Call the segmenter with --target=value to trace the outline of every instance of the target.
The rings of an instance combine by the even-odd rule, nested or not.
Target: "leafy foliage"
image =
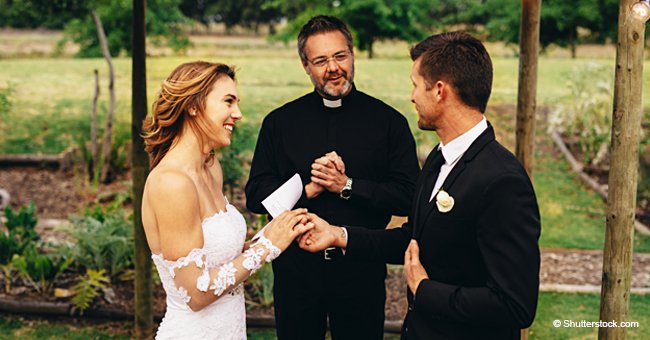
[[[104,211],[97,205],[93,210],[87,211],[85,216],[73,218],[71,226],[64,231],[71,236],[72,242],[59,245],[59,251],[67,257],[74,259],[76,266],[90,270],[99,270],[104,269],[111,278],[119,275],[125,270],[133,266],[134,249],[133,244],[133,229],[131,223],[125,219],[123,211],[119,208],[108,209]]]
[[[56,280],[68,267],[71,263],[73,259],[67,259],[61,256],[49,254],[40,253],[36,245],[32,243],[25,250],[22,255],[15,255],[12,261],[12,265],[17,269],[21,277],[27,281],[35,290],[43,294],[49,292],[53,286]]]
[[[28,206],[20,208],[17,214],[9,207],[5,207],[5,216],[7,221],[3,224],[4,228],[0,229],[0,264],[9,264],[15,254],[23,254],[24,250],[32,243],[38,239],[39,237],[35,230],[37,222],[35,215],[35,205],[32,201]]]
[[[233,136],[231,145],[220,150],[219,160],[223,171],[224,190],[228,190],[232,194],[233,188],[239,185],[242,178],[248,171],[244,168],[250,165],[250,161],[252,157],[252,152],[255,146],[255,141],[257,129],[250,124],[241,122],[237,126],[233,132]]]
[[[613,83],[612,75],[607,68],[594,64],[588,64],[571,72],[567,76],[567,87],[569,91],[565,104],[560,105],[551,115],[549,128],[554,129],[563,134],[570,137],[576,137],[575,142],[582,153],[585,164],[599,165],[606,158],[611,134],[612,93]]]
[[[361,51],[369,51],[369,58],[373,57],[373,45],[375,41],[387,39],[398,39],[413,42],[424,38],[427,30],[425,26],[426,20],[423,14],[427,14],[422,9],[427,7],[427,1],[396,0],[391,1],[381,0],[346,1],[341,7],[342,19],[348,23],[355,34],[355,42]]]
[[[180,0],[148,0],[147,5],[146,30],[149,37],[154,44],[161,45],[166,44],[178,53],[190,45],[189,39],[182,33],[181,26],[188,21],[182,14],[179,9]],[[132,1],[128,0],[94,0],[89,7],[95,9],[101,19],[106,35],[108,46],[112,56],[116,56],[123,51],[131,55],[132,27],[131,22],[133,14]],[[101,53],[95,25],[88,11],[88,15],[71,20],[65,27],[65,35],[64,40],[70,40],[80,45],[79,57],[100,57]]]
[[[286,41],[295,40],[301,27],[313,16],[321,14],[337,16],[347,23],[354,36],[355,45],[362,51],[368,51],[371,59],[373,55],[373,45],[377,40],[396,39],[412,42],[424,38],[430,24],[427,14],[431,5],[428,1],[420,0],[413,1],[407,0],[353,0],[332,2],[324,1],[317,1],[309,6],[292,20],[288,24],[283,30],[270,39]]]
[[[38,235],[35,230],[37,220],[35,216],[35,206],[33,202],[29,205],[21,208],[17,214],[9,207],[5,208],[6,223],[2,224],[0,219],[1,228],[0,229],[0,269],[3,272],[5,292],[9,292],[11,288],[12,274],[15,268],[12,259],[16,256],[22,255],[27,247],[32,244],[38,239]]]
[[[21,0],[0,0],[0,8],[3,8],[0,12],[0,27],[29,28],[43,27],[51,29],[60,29],[71,19],[81,16],[86,10],[86,1],[80,0],[31,0],[27,1]]]
[[[274,298],[273,295],[273,287],[274,277],[272,267],[269,265],[265,265],[247,280],[246,288],[246,302],[252,306],[261,306],[268,307],[273,305]],[[257,215],[257,222],[254,228],[255,233],[263,228],[268,222],[267,214]]]
[[[13,89],[11,85],[10,85],[5,88],[0,88],[0,123],[8,118],[8,115],[11,108],[11,103],[10,98],[9,98],[13,91]]]
[[[272,306],[274,301],[273,292],[273,288],[274,276],[272,268],[270,265],[265,265],[257,271],[255,275],[251,276],[247,281],[248,288],[246,291],[246,301],[249,305],[256,306],[268,307]]]
[[[74,295],[71,302],[74,306],[82,312],[90,307],[92,303],[99,294],[100,290],[106,289],[107,285],[110,281],[104,269],[96,270],[88,269],[85,275],[80,277],[77,283],[72,288]]]
[[[207,6],[205,13],[217,21],[223,22],[228,30],[237,25],[257,30],[259,25],[265,23],[275,23],[279,22],[282,16],[281,10],[281,6],[275,2],[266,0],[239,0],[235,1],[214,1]]]

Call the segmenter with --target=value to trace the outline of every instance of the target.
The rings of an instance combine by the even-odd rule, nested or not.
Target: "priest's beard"
[[[330,73],[326,73],[323,78],[321,82],[317,81],[314,75],[309,71],[309,76],[312,83],[315,87],[316,91],[328,99],[333,99],[331,100],[339,99],[348,94],[352,86],[354,75],[354,65],[352,65],[349,73],[341,70],[334,74]],[[341,87],[335,87],[328,84],[327,79],[340,74],[343,77],[344,81]]]

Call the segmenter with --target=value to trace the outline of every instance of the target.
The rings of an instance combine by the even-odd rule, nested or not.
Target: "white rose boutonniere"
[[[441,189],[439,191],[436,196],[436,204],[439,211],[443,213],[447,213],[447,212],[451,211],[454,205],[454,198],[448,194],[448,193]]]

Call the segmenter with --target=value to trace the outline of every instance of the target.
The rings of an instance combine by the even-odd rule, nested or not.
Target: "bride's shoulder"
[[[167,197],[173,197],[182,198],[178,196],[192,195],[196,195],[196,187],[191,177],[185,172],[177,168],[161,166],[153,169],[147,177],[145,191],[153,195]]]

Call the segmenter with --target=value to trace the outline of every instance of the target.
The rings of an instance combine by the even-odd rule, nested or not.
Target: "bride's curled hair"
[[[153,105],[152,114],[145,119],[143,126],[143,136],[145,143],[145,149],[150,157],[150,169],[154,168],[166,154],[186,127],[190,128],[199,139],[202,149],[209,132],[209,128],[204,117],[206,98],[216,81],[226,75],[235,81],[235,71],[233,67],[223,64],[200,61],[181,64],[164,80],[157,98]],[[190,110],[194,110],[197,116],[189,119]]]

